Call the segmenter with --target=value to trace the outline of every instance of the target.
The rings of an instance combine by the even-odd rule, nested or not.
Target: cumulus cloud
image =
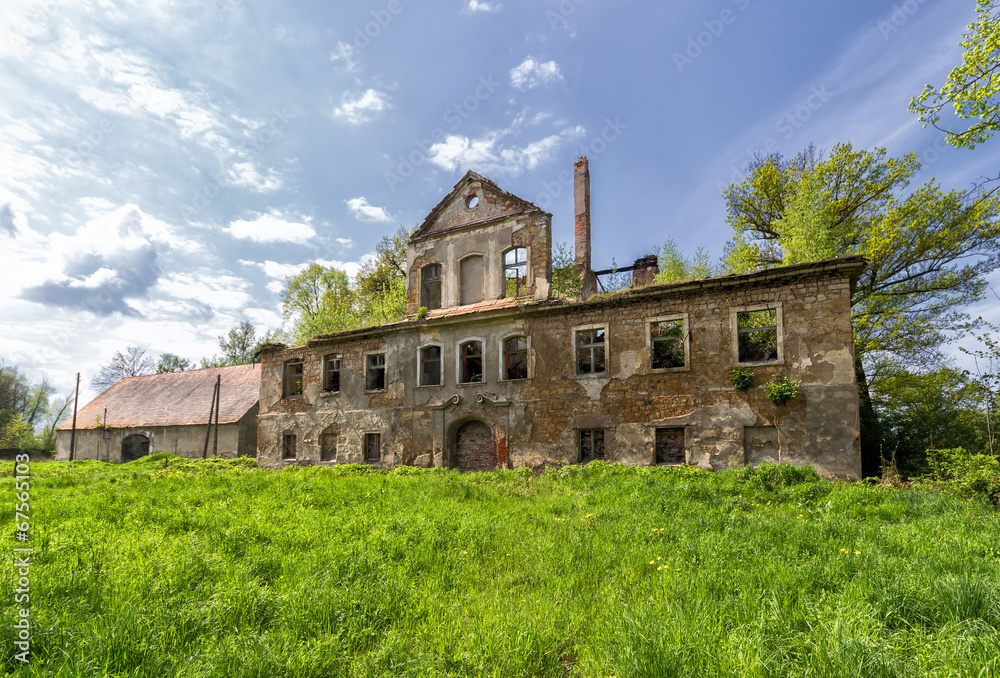
[[[563,80],[558,64],[554,61],[541,62],[529,55],[522,63],[510,71],[510,79],[513,86],[521,90],[532,89],[541,85]]]
[[[393,220],[384,208],[370,205],[365,197],[359,197],[345,201],[348,207],[356,219],[360,221],[374,223],[387,223]]]
[[[480,171],[516,176],[527,170],[531,170],[547,160],[566,142],[581,138],[586,132],[582,126],[566,127],[558,134],[548,136],[521,146],[505,146],[500,142],[507,132],[493,132],[477,139],[459,135],[449,135],[443,142],[433,145],[430,150],[430,161],[441,168],[450,171],[466,168],[475,168]]]
[[[333,117],[353,125],[357,125],[366,122],[371,119],[378,113],[390,107],[385,95],[373,89],[369,89],[359,96],[345,95],[340,106],[334,109]]]
[[[502,7],[502,3],[494,3],[477,0],[469,0],[466,6],[467,11],[475,13],[476,12],[481,12],[490,13],[499,11]]]
[[[316,237],[316,232],[307,218],[300,217],[296,220],[291,220],[278,212],[274,211],[266,214],[258,214],[251,219],[246,220],[242,219],[234,221],[223,230],[234,237],[260,243],[285,242],[299,244],[306,244],[312,239]]]

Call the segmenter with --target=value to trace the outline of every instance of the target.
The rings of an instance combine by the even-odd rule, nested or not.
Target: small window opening
[[[287,398],[301,396],[303,393],[303,385],[304,363],[300,360],[293,360],[285,363],[284,377],[283,396]]]
[[[380,433],[366,433],[364,441],[365,449],[365,462],[377,462],[381,460],[381,437]]]
[[[655,461],[657,465],[679,465],[685,463],[684,428],[656,428],[655,433]]]
[[[577,354],[576,358],[577,374],[594,374],[604,372],[606,368],[605,331],[602,327],[594,329],[580,330],[576,332],[576,344]]]
[[[337,456],[338,436],[337,431],[328,429],[320,435],[321,461],[336,461]]]
[[[528,377],[528,361],[527,338],[523,336],[517,336],[504,340],[504,378],[508,380],[525,379]]]
[[[421,306],[426,307],[428,310],[441,309],[441,276],[442,268],[440,264],[429,264],[421,270],[422,285],[421,288]]]
[[[483,380],[483,360],[482,343],[479,341],[470,341],[460,345],[461,367],[461,383],[481,383]]]
[[[685,357],[684,324],[682,320],[669,320],[650,323],[651,354],[651,369],[665,369],[685,367]]]
[[[508,298],[518,297],[527,294],[527,248],[515,248],[506,253],[504,261],[504,296]]]
[[[593,430],[580,430],[580,463],[585,464],[591,461],[605,459],[604,434],[604,430],[600,429]]]
[[[340,392],[340,386],[341,356],[337,355],[325,356],[324,363],[324,390],[330,392]]]
[[[435,386],[441,384],[441,348],[438,346],[427,346],[420,350],[420,386]]]
[[[386,381],[385,376],[385,354],[373,354],[366,357],[366,390],[372,391],[377,390],[384,390]]]
[[[284,434],[282,444],[282,459],[287,460],[291,460],[296,458],[296,448],[297,444],[296,435],[292,434]]]
[[[764,310],[739,312],[737,316],[738,338],[738,362],[777,362],[777,309],[766,309]]]

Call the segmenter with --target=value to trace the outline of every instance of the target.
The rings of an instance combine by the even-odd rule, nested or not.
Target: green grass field
[[[820,482],[810,469],[776,466],[713,474],[686,468],[630,468],[599,463],[532,474],[527,470],[474,474],[404,468],[387,473],[360,467],[257,469],[252,460],[188,460],[159,454],[124,466],[89,462],[33,464],[31,491],[31,666],[14,661],[14,510],[13,463],[0,463],[3,539],[3,668],[14,675],[105,676],[829,676],[1000,676],[1000,512],[986,503],[881,486]]]

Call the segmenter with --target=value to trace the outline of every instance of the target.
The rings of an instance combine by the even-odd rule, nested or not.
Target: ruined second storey
[[[453,189],[429,214],[410,240],[407,249],[407,315],[415,315],[422,306],[433,317],[441,314],[434,311],[489,302],[511,305],[530,299],[548,298],[551,257],[551,215],[531,203],[500,189],[490,180],[470,170],[458,181]]]

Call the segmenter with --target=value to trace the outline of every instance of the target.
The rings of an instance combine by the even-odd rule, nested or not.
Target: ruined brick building
[[[591,271],[589,169],[582,157],[575,166],[575,249],[584,290],[581,299],[558,299],[551,294],[551,215],[470,170],[410,238],[407,254],[407,317],[403,322],[316,337],[301,347],[270,345],[263,350],[257,456],[261,464],[306,463],[442,466],[471,470],[606,460],[634,464],[688,464],[717,469],[774,461],[811,464],[826,477],[853,479],[860,477],[859,417],[850,314],[850,291],[865,262],[851,257],[674,284],[654,284],[655,257],[637,261],[632,289],[614,294],[594,294],[595,277]],[[759,386],[775,374],[801,381],[800,394],[786,405],[773,405]],[[736,366],[753,370],[758,386],[745,391],[734,390],[728,375]]]

